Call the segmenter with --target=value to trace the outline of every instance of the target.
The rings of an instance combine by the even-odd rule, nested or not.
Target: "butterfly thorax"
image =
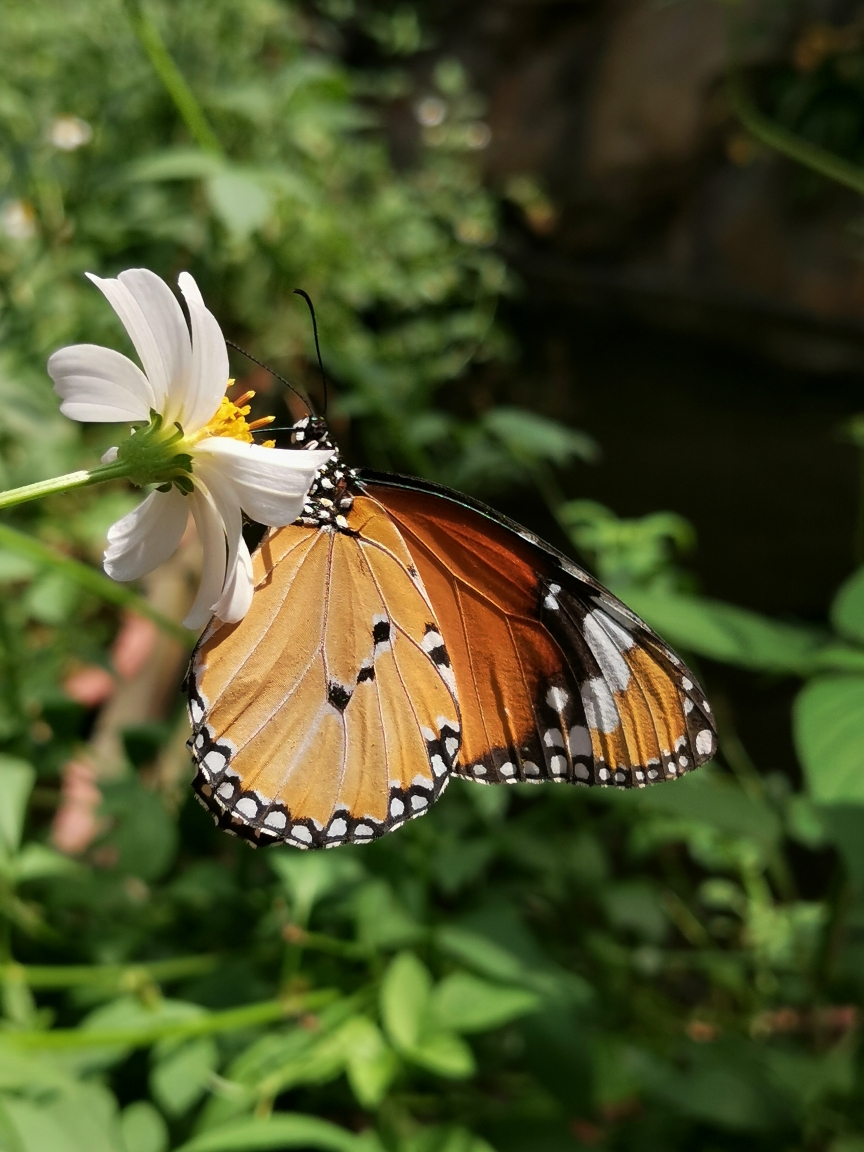
[[[338,447],[333,442],[326,422],[318,416],[309,416],[298,421],[291,430],[291,442],[293,447],[303,450],[330,449],[333,454],[326,464],[316,473],[304,504],[302,514],[295,523],[308,527],[330,528],[350,533],[345,515],[352,509],[355,491],[356,470],[347,467],[341,459]]]

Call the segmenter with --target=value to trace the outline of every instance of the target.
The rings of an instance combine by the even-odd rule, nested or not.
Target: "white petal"
[[[175,294],[161,278],[147,269],[132,269],[120,273],[118,278],[121,284],[127,288],[138,304],[145,319],[156,338],[167,383],[168,409],[172,407],[171,400],[176,390],[185,395],[191,370],[192,349],[189,328],[182,310]],[[178,417],[166,411],[166,419],[170,422]]]
[[[146,315],[137,299],[126,285],[115,279],[103,279],[87,272],[88,278],[101,290],[123,323],[140,359],[154,395],[153,408],[162,413],[169,390],[169,379],[166,364],[163,358],[161,345],[171,343],[171,339],[164,330],[163,315],[159,311],[150,318]]]
[[[101,458],[101,463],[105,464],[114,463],[117,461],[119,452],[118,446],[112,446],[104,452]]]
[[[129,359],[116,351],[95,345],[84,344],[61,348],[48,359],[47,369],[54,382],[55,390],[62,399],[61,412],[71,419],[88,422],[147,421],[156,401],[150,383],[138,367]]]
[[[232,580],[242,539],[242,513],[236,492],[228,479],[212,468],[205,468],[195,471],[196,485],[208,494],[222,522],[227,544],[225,586]]]
[[[133,580],[153,570],[170,557],[178,546],[186,527],[191,500],[172,488],[168,493],[153,492],[130,513],[112,525],[107,534],[108,545],[104,557],[104,569],[109,576],[118,581]]]
[[[203,627],[209,620],[222,594],[226,576],[227,547],[223,523],[213,501],[206,492],[196,488],[190,499],[191,509],[203,551],[203,566],[201,583],[194,603],[183,623],[187,628],[196,629]]]
[[[243,618],[251,605],[254,584],[251,558],[245,542],[241,537],[239,544],[236,563],[226,582],[225,588],[219,602],[215,605],[214,612],[219,619],[227,623],[235,622]]]
[[[172,405],[179,402],[182,414],[171,418],[178,419],[186,432],[195,432],[204,426],[216,412],[228,386],[229,370],[227,350],[222,332],[215,318],[206,307],[194,279],[186,272],[180,274],[178,282],[189,310],[192,333],[192,356],[190,377],[182,395],[178,391],[170,396]]]
[[[253,520],[269,526],[281,526],[292,523],[301,514],[303,503],[315,474],[333,455],[329,450],[299,450],[268,448],[224,437],[209,437],[196,445],[193,468],[202,470],[202,476],[211,476],[215,470],[234,487],[236,501]]]

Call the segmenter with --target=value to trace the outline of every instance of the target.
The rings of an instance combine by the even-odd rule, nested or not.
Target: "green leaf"
[[[360,943],[368,947],[385,949],[402,947],[415,941],[423,935],[423,929],[411,916],[394,894],[389,885],[383,881],[373,881],[364,885],[354,898],[354,907],[357,923],[357,934]]]
[[[174,822],[166,810],[162,797],[157,793],[145,787],[137,778],[102,785],[103,801],[101,813],[117,822],[101,840],[101,844],[116,849],[118,871],[152,881],[161,877],[171,864],[177,848],[177,830]]]
[[[216,175],[224,168],[225,162],[218,154],[196,149],[181,149],[177,148],[143,157],[130,166],[127,177],[133,181],[152,181],[198,179]]]
[[[436,934],[436,943],[443,951],[465,963],[479,972],[505,982],[523,983],[530,978],[526,968],[522,961],[512,953],[480,934],[456,925],[443,925]]]
[[[98,1084],[76,1084],[60,1094],[40,1100],[4,1098],[3,1105],[7,1124],[12,1128],[23,1152],[117,1152],[115,1102],[109,1091]]]
[[[211,206],[229,232],[242,239],[246,238],[268,221],[273,209],[273,197],[270,191],[259,181],[241,172],[227,169],[208,179],[205,186]]]
[[[195,1038],[180,1044],[162,1042],[154,1051],[154,1063],[150,1075],[150,1085],[153,1096],[162,1109],[171,1116],[181,1116],[201,1098],[218,1063],[218,1049],[212,1037],[203,1036]]]
[[[468,1033],[493,1029],[519,1017],[537,1010],[542,1001],[538,994],[524,988],[501,986],[464,972],[456,972],[447,977],[434,988],[429,1007],[429,1017],[433,1025],[445,1030]]]
[[[22,760],[0,754],[0,851],[8,857],[14,855],[20,844],[28,801],[36,778],[35,771],[31,765]]]
[[[809,791],[815,802],[823,804],[864,803],[864,676],[822,676],[807,684],[798,695],[793,709],[793,728],[796,746],[804,771]]]
[[[60,572],[48,572],[38,577],[28,588],[24,597],[24,604],[29,617],[41,623],[55,626],[65,623],[76,609],[80,598],[80,588]]]
[[[468,1130],[458,1126],[428,1126],[412,1134],[399,1144],[399,1152],[493,1152],[492,1147],[484,1140]]]
[[[11,864],[11,873],[16,883],[22,883],[27,881],[77,873],[83,870],[80,864],[59,852],[37,842],[29,842],[18,852]]]
[[[831,623],[842,636],[852,640],[864,642],[864,567],[861,567],[846,580],[838,591],[830,610]]]
[[[780,818],[768,803],[758,800],[746,793],[732,779],[704,770],[689,774],[674,783],[628,793],[618,792],[610,798],[612,802],[621,801],[649,810],[659,811],[704,824],[734,836],[750,838],[769,852],[777,843],[782,831]]]
[[[381,1013],[386,1032],[396,1048],[402,1050],[412,1049],[419,1042],[432,987],[432,979],[427,969],[412,952],[403,952],[394,958],[386,972],[382,983],[380,999]]]
[[[350,853],[317,853],[301,852],[291,848],[274,849],[268,855],[268,861],[272,866],[291,899],[293,917],[296,923],[307,926],[313,908],[322,898],[334,891],[343,891],[363,877],[365,871],[360,861]]]
[[[816,657],[825,640],[824,635],[816,630],[777,622],[753,612],[717,601],[689,595],[634,588],[622,590],[621,594],[631,608],[639,614],[669,642],[711,659],[758,670],[804,675],[815,666]]]
[[[502,406],[490,409],[483,415],[483,422],[488,430],[507,447],[514,457],[521,459],[548,461],[560,466],[575,458],[587,461],[599,459],[600,451],[595,441],[585,433],[574,430],[556,421],[550,420],[531,411],[519,408]]]
[[[376,1108],[385,1095],[398,1069],[398,1060],[375,1024],[366,1017],[356,1017],[345,1024],[343,1031],[343,1042],[345,1047],[347,1076],[352,1089],[360,1104],[367,1108]]]
[[[476,1066],[472,1050],[465,1041],[452,1032],[441,1031],[422,1036],[420,1043],[405,1051],[406,1058],[419,1065],[443,1077],[458,1079],[468,1077],[474,1073]]]
[[[120,1115],[120,1128],[125,1152],[166,1152],[169,1145],[169,1134],[166,1123],[158,1111],[148,1101],[138,1101],[128,1106]]]
[[[380,1152],[380,1146],[367,1136],[358,1136],[329,1122],[307,1115],[278,1113],[266,1119],[250,1118],[225,1123],[217,1130],[200,1134],[177,1148],[174,1152],[254,1152],[287,1148],[300,1148],[319,1149],[323,1152]]]

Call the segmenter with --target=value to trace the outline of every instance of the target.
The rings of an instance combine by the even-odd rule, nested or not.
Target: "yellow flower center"
[[[255,391],[248,391],[234,401],[230,400],[227,396],[223,397],[218,410],[207,424],[190,439],[194,443],[208,437],[228,437],[247,443],[256,443],[252,434],[256,429],[270,425],[276,418],[271,415],[249,422],[245,419],[251,411],[248,401],[254,397]],[[271,448],[275,447],[275,440],[263,441],[260,446]],[[231,379],[228,384],[228,389],[235,383]]]

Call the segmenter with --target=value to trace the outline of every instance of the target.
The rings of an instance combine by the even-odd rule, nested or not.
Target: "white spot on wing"
[[[390,803],[390,815],[395,818],[401,815],[404,811],[404,803],[400,798],[394,797]]]
[[[616,706],[605,680],[601,676],[588,681],[582,686],[581,693],[585,714],[589,727],[608,733],[617,729],[620,724],[620,717]]]
[[[557,712],[561,712],[568,702],[570,698],[568,693],[562,688],[554,686],[549,688],[546,698],[547,704]]]
[[[696,751],[701,756],[707,756],[713,751],[714,743],[714,738],[712,733],[707,729],[699,732],[696,737],[695,742]]]
[[[610,633],[614,626],[618,633],[628,635],[614,625],[610,618],[598,610],[586,614],[583,624],[585,638],[611,690],[615,692],[625,690],[629,683],[631,674],[629,666],[621,653],[621,649],[615,639]],[[628,637],[632,645],[632,637]]]
[[[243,797],[235,806],[235,810],[238,814],[247,819],[254,819],[257,815],[258,811],[258,807],[254,800],[250,797]]]
[[[287,818],[284,812],[276,811],[271,813],[264,819],[264,825],[279,831],[283,830],[287,823]]]
[[[590,733],[586,727],[579,725],[571,728],[569,734],[569,746],[570,752],[572,757],[582,756],[589,757],[593,755],[593,751]]]
[[[345,819],[340,817],[334,820],[331,824],[327,834],[328,838],[343,837],[347,832],[347,823]]]

